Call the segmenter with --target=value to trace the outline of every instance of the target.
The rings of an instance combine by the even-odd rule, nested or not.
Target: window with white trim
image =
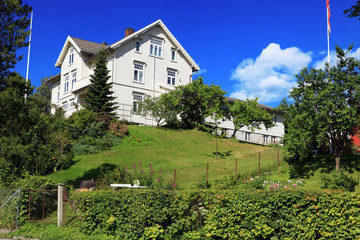
[[[63,77],[65,77],[64,86],[64,93],[67,93],[69,89],[69,74],[67,74]]]
[[[60,99],[60,83],[57,88],[57,101],[61,100]]]
[[[250,141],[251,139],[251,133],[247,132],[245,134],[245,139],[246,141]]]
[[[271,142],[274,143],[276,143],[276,137],[274,136],[271,137]]]
[[[63,110],[67,110],[68,108],[68,103],[66,102],[64,102],[62,106]]]
[[[75,107],[75,100],[73,99],[71,100],[70,101],[70,109],[74,109]]]
[[[264,144],[268,143],[268,137],[270,136],[265,135],[263,136],[264,142]]]
[[[176,84],[176,71],[172,70],[167,70],[167,84],[175,86]]]
[[[144,64],[140,63],[134,63],[134,82],[144,83]]]
[[[277,118],[275,114],[273,118],[273,123],[276,123],[277,122]]]
[[[72,46],[69,50],[69,65],[73,63],[74,59],[74,49]]]
[[[176,51],[177,50],[173,49],[171,51],[171,61],[176,61]]]
[[[76,84],[76,77],[77,75],[76,70],[72,72],[72,78],[71,89],[75,88],[74,87],[75,82]]]
[[[135,44],[135,51],[139,53],[141,53],[141,42],[140,41],[136,41]]]
[[[133,93],[133,106],[132,110],[133,112],[137,112],[138,110],[138,103],[140,100],[141,102],[143,98],[143,94],[135,93]]]
[[[150,55],[158,57],[162,57],[162,50],[163,40],[158,39],[154,38],[153,37],[150,41]]]

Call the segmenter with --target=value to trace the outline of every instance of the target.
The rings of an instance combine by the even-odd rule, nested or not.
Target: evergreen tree
[[[22,59],[22,56],[16,56],[16,50],[29,44],[24,41],[30,32],[27,29],[30,23],[28,16],[31,11],[31,7],[27,5],[23,5],[21,0],[1,0],[0,3],[0,70],[0,87],[4,85],[4,80],[10,73],[10,69],[14,67],[18,60]]]
[[[347,14],[348,17],[354,18],[359,17],[358,21],[359,19],[360,21],[360,0],[358,0],[355,5],[352,6],[348,9],[344,11],[344,14]]]
[[[110,89],[111,89],[111,83],[107,83],[111,76],[108,75],[109,71],[106,65],[106,58],[107,54],[105,50],[103,49],[98,52],[97,56],[96,65],[94,70],[94,74],[90,78],[91,83],[88,88],[87,93],[85,100],[88,104],[84,107],[95,112],[101,113],[105,113],[113,115],[117,107],[113,106],[116,104],[112,101],[116,98],[110,95],[113,93]]]

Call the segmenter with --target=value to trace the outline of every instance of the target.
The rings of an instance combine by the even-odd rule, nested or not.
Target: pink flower
[[[284,188],[288,188],[288,186],[284,186]]]
[[[297,184],[296,184],[291,185],[295,188],[296,186],[297,188]]]

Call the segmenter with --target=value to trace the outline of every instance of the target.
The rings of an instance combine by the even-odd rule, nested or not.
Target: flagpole
[[[329,40],[331,31],[330,26],[330,8],[329,4],[330,6],[329,0],[326,0],[326,9],[327,15],[326,13],[327,19],[327,35],[328,51],[328,56],[329,70],[330,72],[330,53]]]
[[[32,10],[31,14],[30,29],[29,41],[28,54],[27,63],[26,78],[26,85],[28,82],[28,78],[29,68],[30,52],[31,40],[32,28],[33,12]],[[27,94],[25,91],[25,99],[27,98]]]

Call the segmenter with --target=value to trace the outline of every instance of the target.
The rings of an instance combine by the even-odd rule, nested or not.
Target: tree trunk
[[[337,171],[341,170],[340,169],[340,156],[335,156],[336,170]]]
[[[236,134],[236,133],[238,130],[239,129],[234,129],[234,131],[231,137],[234,138],[235,138]]]

